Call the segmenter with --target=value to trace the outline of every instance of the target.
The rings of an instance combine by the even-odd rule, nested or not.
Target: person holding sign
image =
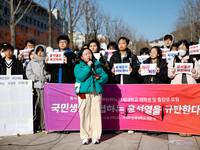
[[[23,75],[23,67],[21,62],[17,59],[16,58],[13,54],[14,52],[14,47],[8,43],[7,42],[5,46],[4,44],[3,50],[4,48],[5,57],[0,60],[0,75]]]
[[[129,39],[128,39],[125,37],[120,37],[118,41],[118,49],[117,51],[113,53],[113,55],[110,60],[111,73],[110,71],[112,78],[113,76],[113,83],[111,84],[134,84],[138,83],[138,71],[140,64],[138,59],[137,56],[131,53],[130,49],[128,49]],[[130,64],[129,68],[130,74],[126,75],[122,75],[122,74],[115,75],[115,71],[116,69],[113,65],[119,63],[128,63]]]
[[[153,46],[155,47],[152,47],[150,53],[150,57],[142,63],[145,64],[155,64],[158,66],[155,69],[155,75],[152,75],[152,72],[151,75],[140,76],[141,80],[143,84],[163,84],[167,82],[168,81],[167,70],[167,64],[165,60],[163,59],[162,58],[162,53],[161,49],[157,46]],[[140,68],[138,72],[141,75],[142,68]]]
[[[46,55],[46,47],[43,45],[37,45],[34,50],[34,58],[36,59],[32,59],[28,64],[26,70],[26,75],[28,79],[33,81],[34,85],[33,84],[34,92],[33,100],[34,112],[34,117],[36,117],[34,121],[34,131],[40,131],[45,130],[45,126],[44,109],[44,88],[43,84],[48,81],[50,80],[50,75],[44,70],[45,62],[44,62]]]
[[[49,64],[48,61],[49,57],[47,56],[45,59],[45,70],[51,74],[51,78],[50,82],[53,83],[61,83],[59,84],[66,83],[75,83],[75,79],[73,69],[74,71],[74,63],[76,56],[77,55],[73,53],[69,47],[70,41],[69,37],[66,35],[62,35],[57,38],[57,41],[59,45],[59,52],[63,52],[64,54],[63,58],[64,62],[59,64]]]
[[[110,68],[110,67],[107,61],[107,58],[101,54],[100,53],[101,48],[99,42],[96,40],[91,40],[88,45],[89,47],[93,53],[95,56],[95,54],[99,54],[99,57],[98,55],[99,58],[95,58],[100,61],[102,66],[104,70],[108,75]]]
[[[178,42],[178,55],[174,56],[170,61],[168,65],[168,75],[172,80],[171,79],[171,84],[196,84],[196,80],[194,79],[199,79],[200,77],[200,67],[198,62],[192,58],[189,54],[189,45],[187,41],[185,40],[183,40]],[[191,63],[193,66],[191,70],[191,74],[182,73],[176,74],[176,70],[175,65],[177,63]]]
[[[102,131],[101,114],[101,102],[103,90],[102,84],[106,83],[108,80],[108,76],[104,71],[100,64],[100,62],[95,59],[93,54],[91,50],[87,48],[83,48],[79,53],[76,60],[75,65],[74,72],[76,80],[75,87],[75,91],[78,96],[79,107],[80,123],[80,136],[82,140],[82,145],[87,145],[90,138],[92,138],[92,142],[95,144],[99,144],[99,140],[101,136]]]
[[[187,41],[186,40],[182,40],[178,42],[178,55],[174,56],[170,61],[168,65],[168,75],[172,80],[171,79],[171,84],[195,84],[197,83],[195,79],[199,79],[200,77],[200,66],[198,62],[192,58],[189,54],[189,45]],[[175,64],[187,63],[189,63],[193,65],[192,69],[190,70],[191,74],[182,73],[178,73],[178,75],[176,72],[178,68],[175,68],[175,66],[181,66]],[[191,134],[181,133],[178,134],[181,136],[192,136]],[[183,70],[185,70],[185,67],[184,68]],[[187,71],[188,69],[188,68],[186,69]]]

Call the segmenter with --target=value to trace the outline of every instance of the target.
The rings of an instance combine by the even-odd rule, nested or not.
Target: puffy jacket
[[[178,58],[176,57],[177,56],[173,57],[170,61],[168,65],[168,74],[169,78],[173,79],[171,80],[171,84],[182,84],[182,74],[172,74],[172,71],[170,71],[174,68],[174,64],[177,62],[175,58]],[[200,67],[199,63],[196,60],[192,63],[194,64],[194,68],[196,71],[196,73],[191,75],[190,74],[186,74],[187,83],[190,84],[195,84],[197,83],[195,79],[199,79],[200,77]]]
[[[158,73],[155,74],[157,75],[151,76],[153,75],[141,76],[142,80],[143,78],[143,84],[147,84],[151,83],[151,79],[153,76],[153,79],[152,83],[155,84],[163,84],[167,83],[169,79],[168,78],[167,72],[168,70],[166,61],[162,59],[158,59],[160,60],[157,63],[157,67],[160,68],[160,72]],[[152,62],[151,63],[151,59],[150,57],[142,63],[147,64],[151,64]]]
[[[120,81],[121,75],[114,75],[111,71],[114,65],[114,63],[130,63],[130,65],[132,68],[132,73],[131,71],[130,75],[123,75],[123,83],[126,84],[131,84],[138,83],[138,72],[140,65],[139,61],[136,55],[132,54],[130,50],[128,48],[127,53],[127,58],[126,56],[123,60],[123,62],[121,62],[121,55],[119,50],[115,51],[113,54],[113,55],[110,60],[110,73],[113,79],[112,80],[113,84],[120,84]]]
[[[100,62],[95,60],[94,65],[94,73],[92,70],[90,66],[85,63],[81,60],[80,59],[79,64],[76,65],[74,69],[74,72],[76,80],[75,88],[76,94],[81,93],[83,93],[94,92],[94,88],[96,89],[97,93],[103,93],[103,89],[102,84],[106,83],[108,80],[108,76],[104,71],[100,64]],[[96,80],[98,79],[93,78],[93,74],[98,74],[100,75],[100,79]]]

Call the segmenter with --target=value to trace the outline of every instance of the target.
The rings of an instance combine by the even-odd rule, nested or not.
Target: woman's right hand
[[[114,75],[115,72],[115,67],[113,67],[111,71]]]
[[[173,73],[171,74],[175,74],[176,68],[172,68],[171,72]]]
[[[90,59],[87,64],[88,64],[90,67],[93,63]]]

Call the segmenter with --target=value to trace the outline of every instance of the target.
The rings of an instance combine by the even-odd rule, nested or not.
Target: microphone
[[[91,67],[92,73],[94,76],[94,66],[92,62]],[[92,61],[92,59],[88,60],[91,61]]]

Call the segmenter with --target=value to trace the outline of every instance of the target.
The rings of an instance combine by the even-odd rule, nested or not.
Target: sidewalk
[[[104,131],[101,138],[101,143],[97,145],[91,143],[88,145],[82,145],[81,143],[80,136],[78,131],[74,131],[69,134],[58,134],[55,132],[50,132],[46,135],[42,132],[30,135],[22,135],[18,137],[16,136],[10,136],[0,137],[0,150],[57,150],[112,150],[200,150],[200,136],[185,137],[181,137],[177,134],[169,133],[164,133],[158,136],[154,135],[149,135],[145,132],[140,131],[136,131],[133,135],[126,132],[119,134],[115,134],[114,131]],[[172,140],[187,140],[192,141],[192,145],[186,145],[189,142],[183,143],[183,141],[179,141],[179,144],[184,144],[186,146],[175,145],[176,142]],[[166,143],[167,140],[171,140],[171,144]],[[7,145],[10,144],[13,144],[9,146],[1,146],[3,145]],[[21,146],[13,145],[17,144]],[[47,144],[40,144],[45,143]]]

